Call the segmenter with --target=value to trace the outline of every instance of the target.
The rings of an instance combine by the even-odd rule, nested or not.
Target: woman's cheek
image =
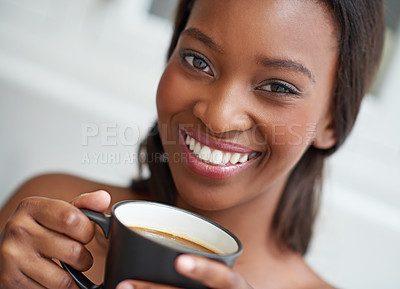
[[[156,98],[158,114],[159,119],[163,122],[167,121],[172,115],[185,110],[191,107],[191,98],[190,96],[193,90],[191,87],[189,82],[180,69],[174,64],[169,63],[166,68],[160,80],[157,92],[157,98]]]
[[[303,108],[294,108],[287,112],[281,111],[275,115],[276,117],[272,123],[264,127],[263,135],[266,136],[271,152],[271,160],[278,162],[278,166],[287,166],[292,167],[302,156],[312,142],[315,132],[315,122],[313,118],[308,117],[309,115],[308,111]]]

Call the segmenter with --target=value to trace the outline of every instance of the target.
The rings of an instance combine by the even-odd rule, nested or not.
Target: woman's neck
[[[275,189],[269,189],[268,192],[263,192],[252,199],[231,207],[218,210],[201,210],[190,205],[177,195],[176,202],[176,206],[192,211],[210,219],[220,224],[228,229],[238,237],[247,251],[251,248],[275,251],[277,247],[273,235],[272,224],[275,211],[285,184],[285,182],[281,182],[273,188]]]

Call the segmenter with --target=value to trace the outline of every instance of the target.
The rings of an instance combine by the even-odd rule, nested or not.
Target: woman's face
[[[335,76],[338,53],[333,20],[325,7],[312,1],[274,0],[229,1],[197,0],[185,29],[181,35],[177,46],[166,67],[158,88],[157,103],[160,134],[180,200],[193,207],[206,210],[219,210],[257,200],[262,196],[280,194],[290,172],[310,145],[327,149],[335,143],[334,131],[331,125],[330,98]]]

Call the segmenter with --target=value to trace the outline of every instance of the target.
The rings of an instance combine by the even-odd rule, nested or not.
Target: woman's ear
[[[320,149],[330,149],[336,144],[337,140],[336,128],[334,120],[332,116],[332,112],[326,115],[326,117],[322,120],[321,120],[317,126],[316,131],[315,137],[312,144],[315,148]]]

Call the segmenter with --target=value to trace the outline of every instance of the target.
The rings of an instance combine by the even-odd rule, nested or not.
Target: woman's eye
[[[260,86],[258,89],[269,92],[273,93],[284,94],[290,94],[299,95],[300,93],[300,91],[292,85],[288,83],[279,81],[276,81]]]
[[[186,54],[188,55],[183,55],[183,58],[186,63],[191,67],[206,73],[212,76],[214,74],[213,73],[207,61],[200,57],[196,55],[192,54]]]
[[[264,87],[266,91],[267,90],[273,92],[283,93],[287,93],[291,92],[285,87],[279,84],[269,84]]]

